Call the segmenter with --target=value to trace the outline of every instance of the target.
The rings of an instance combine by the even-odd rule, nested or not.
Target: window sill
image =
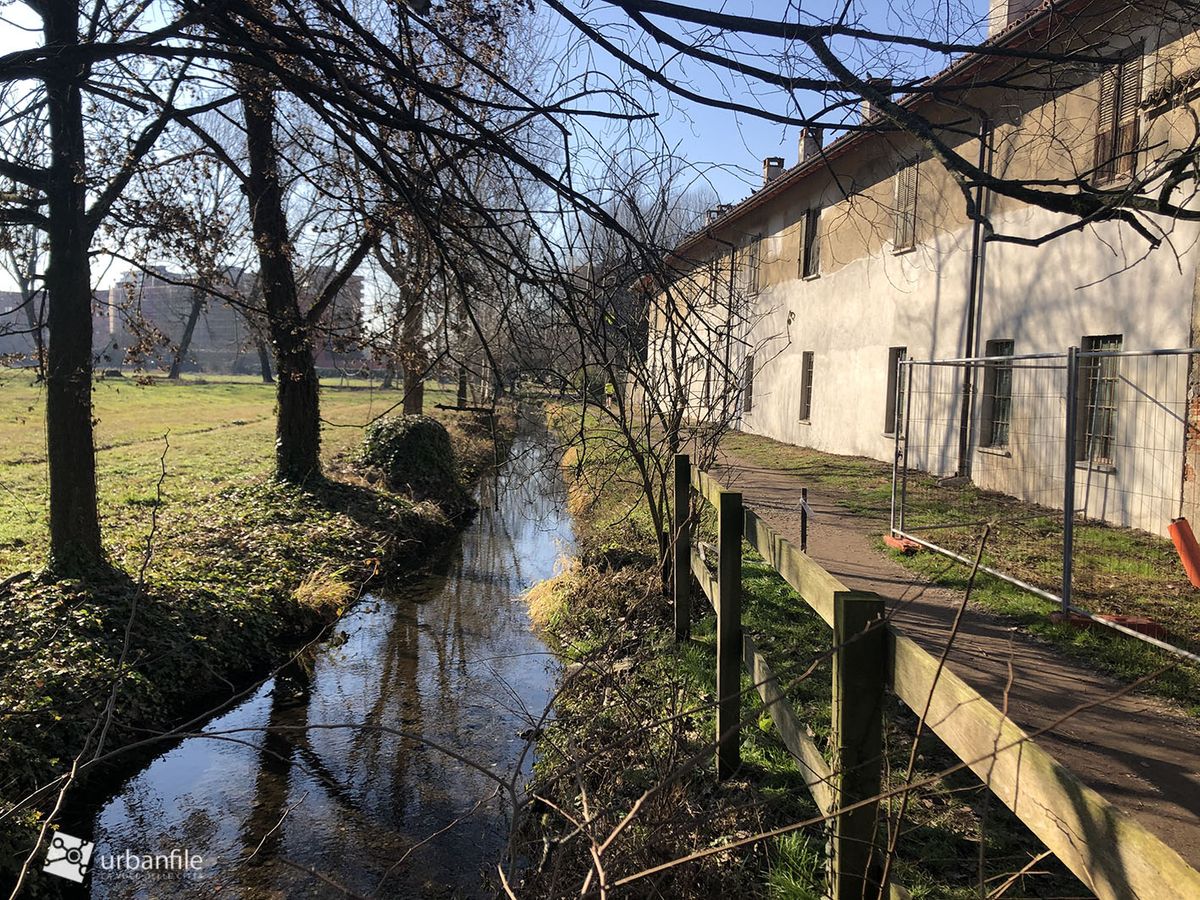
[[[893,247],[892,252],[893,256],[900,256],[909,254],[915,252],[917,248],[915,244],[912,246],[899,248]]]
[[[1117,467],[1112,463],[1090,463],[1085,460],[1076,460],[1076,471],[1081,470],[1104,474],[1117,474]]]
[[[802,275],[800,280],[804,281],[809,282],[817,280],[821,277],[820,273],[814,273],[816,274]]]
[[[806,419],[799,419],[797,424],[807,426],[811,426],[812,422],[810,418]]]
[[[976,448],[977,452],[991,456],[1006,458],[1011,458],[1013,453],[1006,447],[1001,447],[981,446]]]

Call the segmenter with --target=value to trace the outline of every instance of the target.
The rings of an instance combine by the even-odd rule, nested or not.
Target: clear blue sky
[[[722,202],[735,202],[760,184],[762,158],[781,155],[790,167],[797,157],[797,129],[687,101],[649,84],[643,76],[623,68],[604,50],[590,43],[560,18],[539,3],[537,13],[545,18],[546,80],[560,84],[573,78],[575,88],[588,71],[587,86],[618,85],[655,113],[652,125],[602,124],[593,119],[578,123],[575,165],[583,170],[598,168],[602,157],[615,150],[642,147],[653,154],[659,141],[687,160],[697,181],[709,183]],[[882,31],[926,36],[977,39],[988,0],[793,0],[786,2],[743,0],[705,0],[702,7],[773,20],[824,20],[833,10],[845,7],[848,21]],[[664,66],[666,72],[699,94],[790,112],[787,98],[750,81],[695,63],[672,60],[620,12],[602,0],[563,0],[584,19],[601,25],[606,35],[644,61]],[[767,69],[789,64],[794,72],[801,75],[808,64],[802,56],[782,60],[789,48],[779,41],[714,36],[659,19],[655,21],[688,41],[704,35],[713,41],[712,49],[734,53]],[[38,18],[18,1],[0,10],[0,53],[37,43],[41,36],[21,28],[38,25]],[[896,65],[922,72],[937,71],[949,61],[942,55],[902,58],[864,57],[861,48],[839,47],[862,74],[885,74]],[[93,275],[103,283],[112,278],[101,259]],[[0,272],[0,288],[11,288],[10,280]]]
[[[657,113],[656,124],[663,140],[694,165],[697,177],[710,182],[724,203],[739,200],[760,184],[762,158],[781,155],[787,167],[796,164],[798,131],[791,127],[669,96],[665,89],[647,87],[643,76],[623,69],[604,49],[584,45],[577,32],[548,10],[556,31],[551,50],[564,69],[592,68],[633,89]],[[978,40],[988,7],[987,0],[797,0],[790,2],[706,1],[694,6],[777,21],[825,21],[832,11],[845,9],[848,22],[885,32],[961,41]],[[606,36],[645,62],[656,62],[698,94],[790,113],[788,98],[747,79],[694,62],[674,61],[620,12],[601,0],[565,0],[583,19],[603,25]],[[790,66],[793,74],[803,75],[809,63],[797,49],[770,39],[715,37],[695,27],[653,19],[665,29],[688,41],[708,36],[714,51],[731,52],[763,68],[779,70],[781,64]],[[837,47],[860,74],[887,75],[897,67],[911,74],[937,72],[950,61],[942,54],[867,56],[873,49],[848,45]],[[612,127],[607,137],[616,147],[631,140],[621,127]],[[799,100],[813,105],[814,97]]]

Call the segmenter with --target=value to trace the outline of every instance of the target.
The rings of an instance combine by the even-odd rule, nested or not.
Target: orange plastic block
[[[1172,521],[1168,529],[1181,561],[1191,583],[1195,587],[1200,588],[1200,548],[1188,520],[1183,516]]]

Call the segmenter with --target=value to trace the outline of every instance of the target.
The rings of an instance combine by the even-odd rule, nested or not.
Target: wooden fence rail
[[[830,883],[834,900],[878,896],[880,857],[877,796],[881,790],[883,766],[882,728],[885,687],[925,720],[925,724],[965,763],[1093,893],[1102,898],[1188,900],[1200,897],[1200,874],[1163,842],[1081,782],[984,697],[888,622],[882,598],[850,589],[766,524],[732,492],[704,472],[693,470],[686,453],[675,457],[674,586],[676,636],[683,641],[690,633],[692,586],[697,585],[717,612],[717,759],[720,778],[735,772],[739,762],[740,671],[744,665],[785,746],[793,756],[819,809],[832,820]],[[832,728],[828,760],[808,735],[767,661],[741,625],[741,562],[743,537],[832,629],[831,653],[833,677]],[[693,494],[715,507],[718,513],[717,575],[712,575],[692,540],[695,520]],[[891,897],[906,895],[900,888],[889,886]]]

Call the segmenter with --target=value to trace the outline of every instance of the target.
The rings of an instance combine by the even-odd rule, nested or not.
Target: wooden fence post
[[[876,797],[881,791],[883,702],[886,671],[886,638],[884,601],[875,595],[837,592],[834,596],[833,655],[832,743],[834,756],[832,760],[834,811]],[[858,900],[879,894],[878,875],[882,862],[874,847],[877,831],[878,801],[872,801],[833,818],[832,893],[834,900]]]
[[[741,677],[743,658],[743,646],[741,626],[741,572],[744,519],[742,497],[740,493],[721,491],[719,495],[718,522],[717,686],[717,713],[716,726],[718,741],[718,778],[723,779],[733,774],[740,764],[740,745],[739,736]]]
[[[691,603],[690,591],[692,578],[691,571],[691,474],[690,457],[686,454],[676,454],[674,458],[674,555],[673,576],[675,640],[680,641],[686,640],[690,635]]]

